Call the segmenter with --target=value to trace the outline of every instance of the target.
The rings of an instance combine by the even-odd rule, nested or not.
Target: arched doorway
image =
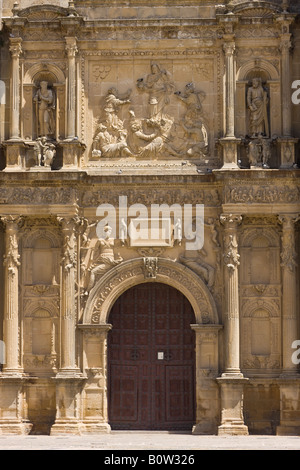
[[[173,287],[165,284],[149,282],[137,285],[124,292],[113,305],[108,321],[113,326],[108,335],[108,407],[109,423],[112,429],[183,430],[191,430],[195,420],[195,343],[194,332],[190,326],[196,320],[190,303],[183,294]]]

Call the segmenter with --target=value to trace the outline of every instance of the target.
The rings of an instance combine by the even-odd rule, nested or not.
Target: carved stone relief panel
[[[216,96],[212,91],[212,86],[219,75],[213,74],[219,66],[218,57],[205,57],[187,62],[185,57],[175,60],[156,60],[150,54],[149,59],[142,61],[138,56],[129,61],[124,59],[119,63],[108,58],[104,61],[102,56],[98,58],[96,53],[86,53],[81,62],[81,73],[87,99],[83,92],[82,99],[86,104],[86,118],[88,132],[83,130],[89,151],[89,156],[85,163],[90,167],[109,166],[113,160],[121,160],[126,167],[145,160],[165,160],[180,161],[184,159],[192,160],[198,164],[215,164],[214,145],[214,136],[219,122],[214,122],[213,116],[217,116],[220,111]],[[148,56],[146,51],[142,56]],[[218,112],[212,112],[218,108]]]

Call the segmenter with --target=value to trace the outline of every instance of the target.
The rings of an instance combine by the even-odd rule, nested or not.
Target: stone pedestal
[[[291,378],[280,381],[280,425],[277,427],[276,432],[277,435],[295,435],[299,436],[300,432],[300,405],[299,407],[300,399],[300,377],[296,377],[293,379]]]
[[[293,166],[295,162],[295,146],[298,141],[298,139],[294,138],[288,138],[290,137],[284,138],[278,138],[277,141],[279,145],[280,153],[279,151],[280,157],[280,165],[279,163],[280,168],[284,169],[288,169],[293,168]]]
[[[228,376],[223,376],[217,379],[217,382],[220,387],[221,393],[221,424],[218,428],[218,435],[248,435],[248,427],[244,424],[243,409],[244,386],[247,381],[241,374],[241,377],[236,376],[232,377]]]
[[[219,391],[215,379],[218,375],[218,339],[219,331],[223,327],[220,325],[201,324],[191,325],[191,328],[195,331],[196,359],[197,368],[196,371],[196,423],[193,428],[192,432],[199,435],[204,434],[215,434],[219,423],[218,402],[219,404]]]
[[[239,169],[238,163],[238,147],[241,143],[241,139],[240,139],[228,137],[226,138],[220,139],[219,142],[222,147],[223,151],[223,163],[222,170],[225,169],[231,170],[235,169]]]
[[[20,435],[29,434],[32,426],[28,421],[27,416],[23,391],[23,380],[21,377],[12,375],[0,374],[0,410],[3,410],[0,419],[0,435]]]
[[[112,326],[108,324],[101,325],[78,325],[82,333],[83,347],[83,370],[87,378],[82,398],[82,408],[83,424],[84,428],[82,432],[86,434],[94,434],[109,433],[111,429],[108,423],[107,396],[107,335]]]
[[[69,376],[66,374],[61,373],[56,376],[56,417],[55,422],[51,429],[50,435],[63,435],[67,434],[78,435],[82,434],[83,427],[81,421],[81,399],[82,383],[85,379],[79,374],[77,378],[75,375]]]
[[[77,140],[69,140],[71,141],[66,140],[58,145],[62,148],[63,154],[63,170],[71,170],[71,171],[79,169],[80,165],[80,159],[85,148],[84,144],[81,143]]]
[[[12,140],[4,142],[5,153],[6,159],[6,166],[4,170],[5,172],[14,171],[20,171],[25,169],[25,146],[23,142],[19,140]]]

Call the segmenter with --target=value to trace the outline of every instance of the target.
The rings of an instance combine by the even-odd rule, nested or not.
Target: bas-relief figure
[[[138,118],[131,106],[129,113],[127,129],[118,115],[120,108],[132,103],[130,99],[131,89],[121,97],[116,88],[111,88],[107,91],[103,112],[104,116],[100,117],[94,137],[92,154],[93,160],[99,157],[108,158],[115,158],[134,157],[140,159],[156,159],[163,155],[170,157],[180,158],[186,155],[193,157],[201,157],[207,154],[208,144],[208,132],[203,121],[202,101],[205,97],[205,93],[196,91],[193,83],[186,84],[184,93],[174,91],[175,87],[169,72],[156,63],[151,63],[151,73],[145,77],[137,80],[137,88],[139,92],[148,94],[148,116]],[[182,101],[186,107],[186,113],[179,123],[167,113],[167,107],[174,95]]]
[[[165,108],[170,102],[170,95],[175,91],[175,86],[171,79],[171,75],[157,63],[153,62],[151,65],[151,73],[144,78],[137,79],[137,86],[139,90],[148,93],[149,97],[148,104],[149,102],[149,118],[150,122],[159,122],[168,119],[165,112]]]
[[[115,258],[114,248],[114,244],[115,240],[111,236],[112,232],[112,228],[108,225],[103,228],[103,238],[98,239],[92,251],[88,268],[89,275],[89,279],[87,287],[87,294],[94,286],[97,275],[101,275],[113,267],[117,265],[123,261],[122,257],[118,254]]]

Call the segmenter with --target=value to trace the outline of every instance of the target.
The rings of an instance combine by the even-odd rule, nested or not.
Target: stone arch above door
[[[89,325],[106,324],[112,306],[117,298],[124,292],[131,287],[138,284],[146,282],[158,282],[167,284],[174,287],[184,294],[191,304],[194,311],[197,324],[219,324],[217,311],[214,300],[209,290],[204,283],[193,271],[177,262],[162,258],[157,258],[157,269],[154,277],[147,277],[147,272],[145,268],[144,258],[138,258],[133,260],[129,260],[113,268],[103,276],[99,280],[91,291],[84,310],[83,317],[83,325]]]

